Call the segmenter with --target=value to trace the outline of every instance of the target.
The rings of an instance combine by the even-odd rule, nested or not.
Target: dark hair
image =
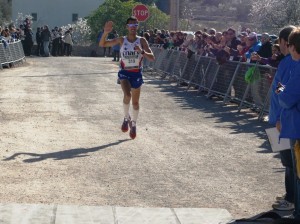
[[[279,34],[279,41],[283,40],[282,39],[286,41],[287,42],[288,42],[288,38],[291,32],[295,29],[296,29],[296,27],[291,25],[289,26],[287,26],[282,29]]]
[[[294,29],[291,33],[288,38],[288,42],[290,46],[291,45],[294,46],[297,53],[300,54],[300,28],[295,28],[297,29]]]
[[[134,16],[132,16],[128,18],[126,22],[126,24],[128,24],[130,20],[131,21],[138,21],[136,17]]]
[[[202,35],[203,32],[200,30],[199,30],[195,32],[195,35]]]

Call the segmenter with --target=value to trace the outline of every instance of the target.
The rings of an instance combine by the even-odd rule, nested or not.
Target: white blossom
[[[88,25],[87,22],[87,20],[83,18],[79,18],[76,23],[67,25],[62,27],[62,29],[64,32],[70,29],[71,27],[73,30],[73,36],[74,44],[77,45],[85,46],[86,45],[90,45],[91,43],[90,39],[91,29]]]

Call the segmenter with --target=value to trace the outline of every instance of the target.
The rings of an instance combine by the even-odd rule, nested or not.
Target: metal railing
[[[17,42],[12,42],[7,44],[7,46],[3,46],[5,45],[1,43],[0,46],[0,57],[1,69],[6,65],[10,67],[9,65],[12,64],[19,63],[17,62],[22,62],[25,58],[25,56],[23,48],[21,41],[15,41]]]
[[[199,91],[205,91],[207,97],[216,96],[221,97],[224,103],[230,102],[234,102],[238,104],[238,112],[243,108],[249,108],[253,109],[259,113],[259,119],[262,119],[264,115],[268,113],[270,89],[273,78],[276,72],[276,68],[265,65],[235,61],[228,61],[220,66],[215,58],[197,55],[193,55],[189,58],[187,57],[187,53],[173,49],[163,49],[160,45],[150,46],[153,51],[156,59],[153,63],[145,60],[144,65],[145,72],[160,74],[162,78],[170,77],[175,78],[179,85],[184,82],[186,84],[188,90],[193,86]],[[245,75],[248,70],[255,67],[256,77],[253,81],[249,82],[245,81]]]

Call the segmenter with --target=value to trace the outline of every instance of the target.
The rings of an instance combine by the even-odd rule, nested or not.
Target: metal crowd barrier
[[[192,55],[189,59],[185,52],[172,49],[163,49],[161,45],[152,45],[151,48],[153,50],[156,60],[152,62],[145,60],[144,65],[146,71],[157,74],[160,74],[162,78],[171,77],[175,77],[178,84],[185,83],[187,84],[187,90],[193,86],[198,89],[198,92],[203,91],[207,93],[206,97],[216,96],[221,97],[224,103],[230,102],[234,102],[238,104],[238,111],[244,108],[251,108],[259,113],[259,119],[262,119],[264,115],[268,113],[269,105],[270,89],[273,78],[275,76],[276,68],[265,65],[235,61],[228,61],[220,66],[215,58],[205,57],[207,56]],[[249,68],[252,68],[255,67],[257,76],[256,79],[248,83],[245,79],[245,75]]]
[[[25,56],[23,48],[21,41],[18,41],[9,43],[8,44],[5,48],[4,44],[1,43],[0,46],[0,58],[1,68],[2,70],[3,66],[13,64],[20,62],[22,62],[25,58]]]

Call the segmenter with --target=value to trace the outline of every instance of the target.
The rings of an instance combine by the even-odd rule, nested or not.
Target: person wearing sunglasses
[[[120,82],[124,95],[123,99],[124,119],[121,128],[122,132],[126,132],[130,129],[129,135],[132,139],[136,138],[136,124],[139,112],[139,102],[141,87],[143,83],[142,72],[142,63],[144,58],[151,61],[155,60],[154,54],[150,48],[146,39],[137,35],[138,26],[139,26],[137,18],[132,16],[127,19],[126,23],[126,27],[128,32],[126,36],[117,38],[112,40],[107,40],[107,36],[113,29],[113,21],[107,21],[104,27],[104,32],[100,40],[99,45],[102,47],[110,47],[115,45],[120,44],[121,47],[120,52],[121,56],[120,65],[120,70],[118,73],[118,78]],[[132,117],[129,115],[130,101],[132,104]]]

